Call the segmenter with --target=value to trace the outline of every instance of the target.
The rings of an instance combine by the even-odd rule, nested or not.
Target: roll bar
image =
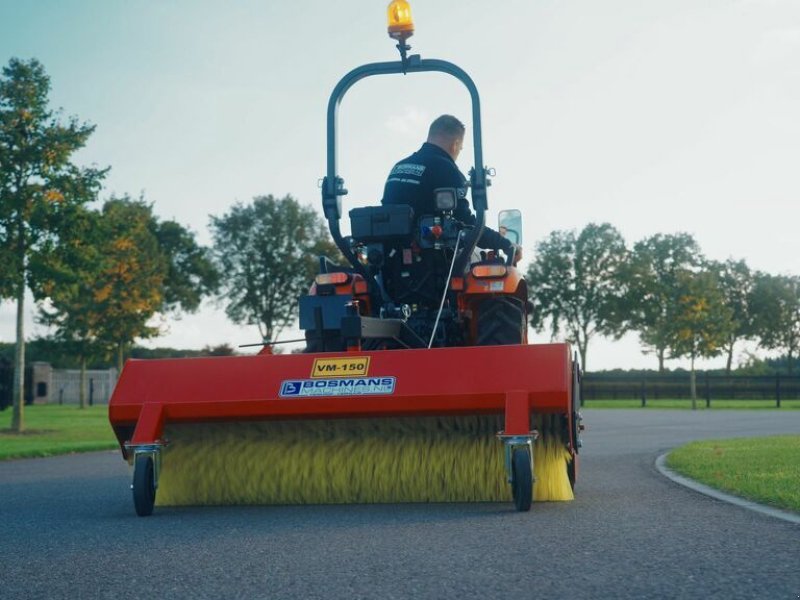
[[[418,55],[412,55],[400,61],[373,63],[360,66],[347,73],[337,84],[331,94],[327,110],[327,170],[322,182],[322,198],[324,214],[328,222],[331,234],[336,244],[355,270],[367,277],[366,269],[355,256],[342,237],[339,224],[341,217],[341,197],[347,194],[343,179],[337,174],[337,123],[339,106],[346,92],[358,81],[370,76],[388,74],[402,74],[418,72],[442,72],[452,75],[465,85],[470,94],[472,105],[472,127],[475,167],[470,170],[470,181],[472,202],[476,215],[476,225],[466,237],[463,250],[454,267],[454,273],[462,273],[484,228],[487,205],[488,170],[483,164],[480,107],[480,100],[476,86],[468,74],[455,64],[437,59],[423,59]]]

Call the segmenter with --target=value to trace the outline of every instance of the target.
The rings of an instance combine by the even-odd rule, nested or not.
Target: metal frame
[[[141,455],[150,456],[153,461],[153,479],[154,489],[157,490],[160,476],[162,451],[167,445],[165,442],[157,441],[150,444],[134,444],[127,441],[123,446],[128,456],[129,464],[135,466],[137,457]],[[132,483],[131,488],[134,488]]]
[[[471,77],[462,69],[453,63],[436,59],[423,59],[418,55],[413,55],[404,60],[393,62],[370,63],[353,69],[340,80],[331,93],[327,110],[327,171],[322,183],[323,210],[334,241],[355,270],[367,278],[366,270],[353,254],[341,234],[339,223],[342,215],[341,206],[341,197],[347,194],[343,179],[338,175],[337,168],[338,149],[337,124],[339,106],[345,94],[356,82],[371,76],[389,74],[403,74],[419,72],[441,72],[451,75],[464,84],[470,95],[472,103],[472,129],[475,166],[470,172],[470,180],[472,204],[476,214],[476,225],[466,239],[464,248],[453,271],[462,272],[484,228],[487,206],[488,170],[483,164],[480,107],[479,93]]]

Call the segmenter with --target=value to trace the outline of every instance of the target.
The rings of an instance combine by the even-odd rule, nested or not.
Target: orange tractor
[[[133,466],[133,498],[137,515],[150,515],[163,483],[169,490],[164,504],[500,500],[509,491],[517,510],[529,510],[533,499],[570,499],[577,474],[577,456],[580,445],[580,369],[567,344],[527,344],[528,290],[511,257],[473,254],[485,221],[490,170],[482,166],[480,103],[476,85],[462,69],[450,62],[408,56],[406,40],[413,30],[405,1],[390,4],[390,34],[397,40],[402,60],[363,65],[346,74],[331,93],[327,113],[327,173],[322,184],[322,204],[332,237],[349,264],[342,267],[323,257],[311,291],[299,301],[300,327],[305,331],[306,347],[304,354],[273,354],[269,345],[256,356],[127,361],[110,403],[109,416],[124,456]],[[339,226],[344,183],[337,171],[337,112],[343,96],[355,82],[370,76],[434,71],[452,75],[464,84],[472,100],[472,139],[476,166],[470,171],[470,189],[477,222],[468,228],[454,219],[456,189],[436,189],[435,214],[417,215],[407,206],[368,207],[350,210],[351,234],[343,237]],[[245,480],[240,494],[228,476],[237,468],[228,446],[203,434],[183,435],[194,426],[223,425],[244,426],[258,422],[240,477]],[[522,220],[518,211],[503,211],[498,230],[520,244]],[[319,432],[329,427],[347,438],[335,453],[322,449],[335,436]],[[461,449],[452,452],[432,437],[446,435]],[[303,432],[313,429],[316,441],[303,444]],[[369,451],[358,448],[369,437]],[[486,462],[480,470],[469,460]]]

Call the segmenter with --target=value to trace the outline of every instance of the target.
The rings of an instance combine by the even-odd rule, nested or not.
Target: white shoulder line
[[[695,491],[734,505],[797,524],[800,524],[800,515],[762,505],[742,498],[725,493],[680,475],[666,466],[666,461],[668,452],[659,456],[654,464],[661,474],[675,482],[691,489]]]

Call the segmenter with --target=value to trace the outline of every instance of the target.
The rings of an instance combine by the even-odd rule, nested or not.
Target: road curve
[[[161,508],[150,518],[135,518],[130,496],[128,467],[115,452],[0,462],[0,595],[4,598],[436,598],[762,598],[794,600],[800,596],[800,527],[703,496],[663,478],[653,466],[659,453],[693,439],[800,433],[800,411],[724,411],[586,410],[587,427],[576,501],[535,505],[530,513],[517,513],[504,504]]]

